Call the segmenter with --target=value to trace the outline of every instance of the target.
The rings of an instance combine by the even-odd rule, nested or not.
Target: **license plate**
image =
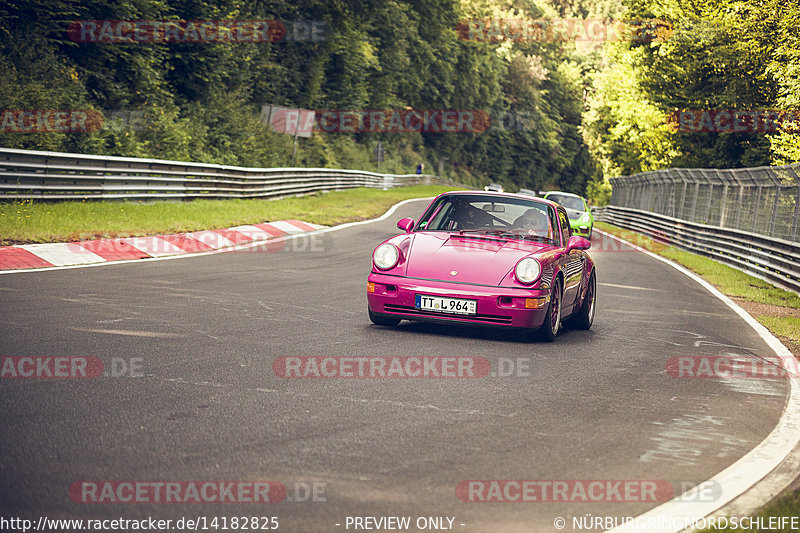
[[[460,314],[472,315],[476,314],[476,300],[460,299],[426,295],[416,294],[415,299],[415,307],[421,310]]]

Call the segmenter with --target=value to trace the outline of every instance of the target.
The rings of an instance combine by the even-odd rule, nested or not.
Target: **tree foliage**
[[[476,133],[393,133],[363,132],[350,135],[317,133],[298,142],[297,165],[376,168],[370,157],[375,144],[382,141],[388,154],[383,169],[408,172],[422,159],[435,172],[440,161],[452,176],[469,182],[500,181],[510,187],[561,188],[582,193],[595,168],[581,132],[583,80],[573,48],[565,43],[464,41],[455,30],[460,21],[477,16],[534,17],[559,14],[559,2],[524,0],[491,0],[463,4],[458,0],[71,0],[0,0],[0,109],[93,109],[103,113],[107,120],[101,131],[85,133],[0,134],[0,146],[168,158],[243,165],[283,166],[291,163],[292,139],[267,130],[257,118],[262,103],[325,110],[446,109],[483,111],[496,120],[490,129]],[[289,31],[288,38],[272,43],[76,43],[68,38],[69,22],[84,20],[165,20],[281,20]],[[327,38],[313,41],[292,38],[293,21],[324,22]],[[134,125],[113,118],[118,110],[135,110],[145,119]]]
[[[650,18],[669,22],[669,28],[652,41],[609,44],[605,50],[607,64],[595,77],[594,92],[586,118],[587,139],[606,177],[668,167],[731,168],[800,162],[800,138],[795,128],[800,124],[785,123],[783,131],[683,131],[670,124],[670,116],[682,111],[725,110],[753,111],[800,110],[800,36],[796,29],[800,20],[800,4],[781,0],[624,0],[627,19]]]

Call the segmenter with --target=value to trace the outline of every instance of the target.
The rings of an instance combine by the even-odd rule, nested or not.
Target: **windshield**
[[[478,195],[450,195],[441,198],[429,207],[417,226],[417,230],[454,232],[493,235],[508,238],[554,241],[556,234],[549,209],[546,204],[528,200]]]
[[[579,197],[560,194],[552,194],[547,196],[547,199],[557,203],[568,209],[572,209],[582,211],[586,211],[583,199]]]

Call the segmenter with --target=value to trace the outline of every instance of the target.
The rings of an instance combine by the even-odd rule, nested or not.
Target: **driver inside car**
[[[455,229],[459,230],[468,229],[473,229],[481,227],[485,225],[486,221],[480,218],[481,211],[478,210],[468,204],[455,208],[451,216],[450,227],[449,229]]]
[[[542,237],[551,238],[550,224],[546,213],[539,209],[533,208],[529,209],[514,221],[514,228],[526,231],[530,235],[537,235]]]

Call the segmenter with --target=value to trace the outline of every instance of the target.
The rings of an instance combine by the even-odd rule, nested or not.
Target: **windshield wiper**
[[[533,234],[521,234],[510,232],[503,232],[502,235],[506,235],[525,240],[533,240],[541,242],[553,243],[553,239],[544,236]]]
[[[458,230],[449,231],[450,235],[461,236],[467,236],[468,234],[472,238],[501,238],[504,231],[500,230],[486,229],[464,229]]]
[[[470,233],[480,233],[495,234],[502,233],[502,231],[493,229],[479,228],[481,229],[464,229],[456,230],[459,234]]]

